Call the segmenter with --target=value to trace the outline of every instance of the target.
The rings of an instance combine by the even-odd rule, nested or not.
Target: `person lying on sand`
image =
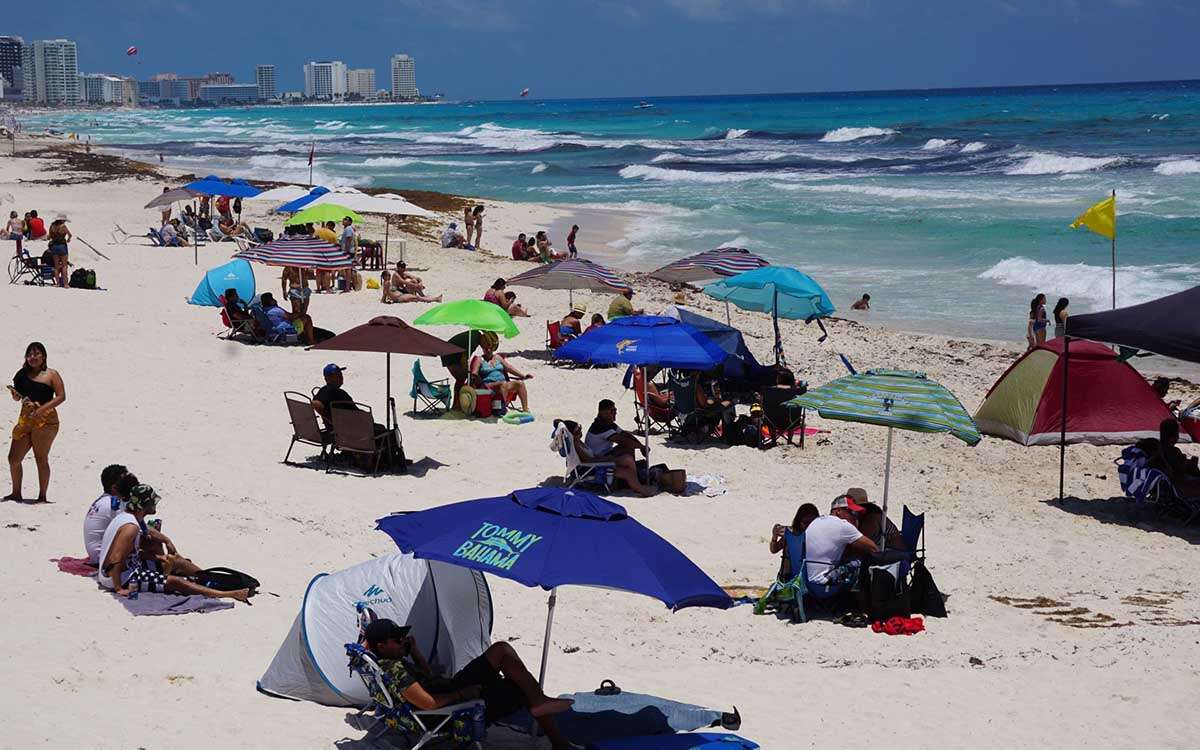
[[[139,484],[132,488],[126,503],[126,510],[115,517],[106,530],[102,541],[98,579],[99,584],[120,596],[128,597],[135,592],[168,593],[205,596],[211,598],[230,598],[247,603],[251,592],[247,589],[225,592],[199,585],[185,577],[198,573],[201,569],[190,561],[168,552],[151,559],[144,558],[142,549],[146,541],[146,516],[155,513],[160,496],[149,485]]]
[[[366,646],[377,658],[385,678],[384,683],[391,696],[423,711],[476,699],[483,699],[486,720],[491,723],[524,708],[535,718],[555,750],[571,747],[557,729],[553,716],[569,709],[573,700],[547,697],[511,645],[503,641],[491,644],[485,651],[448,679],[436,677],[411,635],[409,626],[401,626],[389,619],[378,619],[365,628]]]
[[[442,294],[435,297],[426,296],[423,283],[420,278],[408,273],[406,265],[403,261],[397,263],[395,271],[383,273],[382,293],[381,302],[386,303],[433,302],[442,302]]]

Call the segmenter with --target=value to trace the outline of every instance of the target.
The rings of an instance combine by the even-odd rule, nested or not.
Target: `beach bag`
[[[266,228],[256,227],[253,232],[258,242],[263,243],[268,243],[274,241],[274,234],[272,230]]]
[[[884,565],[874,565],[869,568],[869,619],[883,621],[895,616],[908,617],[911,613],[909,591],[905,581],[899,574],[901,563],[896,562]]]
[[[96,275],[94,270],[80,268],[76,268],[71,274],[69,281],[69,286],[73,288],[84,289],[96,289]]]
[[[659,473],[657,480],[658,487],[662,490],[677,495],[683,494],[686,487],[686,471],[681,469],[667,469]]]
[[[225,567],[214,567],[200,571],[189,577],[194,583],[219,591],[233,591],[244,589],[257,590],[260,585],[259,581],[250,575]]]
[[[947,617],[944,598],[922,560],[918,560],[914,563],[912,571],[912,582],[910,588],[910,599],[912,611],[933,617]]]
[[[240,197],[236,197],[233,202],[233,209],[234,213],[241,214],[242,212],[242,201]]]

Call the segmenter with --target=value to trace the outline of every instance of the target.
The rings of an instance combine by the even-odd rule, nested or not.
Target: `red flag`
[[[308,166],[312,167],[315,153],[315,141],[310,147],[310,152],[308,156]]]

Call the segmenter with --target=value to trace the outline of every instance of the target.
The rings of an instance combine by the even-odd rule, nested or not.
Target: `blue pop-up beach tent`
[[[256,286],[252,268],[249,262],[238,257],[227,263],[209,270],[200,281],[196,289],[188,300],[189,304],[205,306],[221,307],[219,298],[227,289],[232,288],[236,290],[240,299],[249,302],[256,294]]]
[[[729,355],[722,365],[723,376],[727,379],[737,381],[757,381],[766,377],[765,373],[772,371],[770,367],[760,364],[750,351],[740,330],[682,307],[674,306],[665,313],[669,316],[676,317],[682,322],[694,327],[715,343]]]
[[[330,192],[329,189],[323,186],[318,186],[311,189],[307,194],[279,206],[274,209],[274,213],[295,213],[314,201],[321,196]]]

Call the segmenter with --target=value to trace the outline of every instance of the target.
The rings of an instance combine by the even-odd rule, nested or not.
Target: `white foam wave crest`
[[[547,164],[540,162],[533,166],[530,173],[533,174],[537,174],[543,172],[548,168]]]
[[[984,142],[974,141],[966,144],[960,149],[960,153],[976,153],[987,148],[988,144]]]
[[[827,132],[821,137],[820,142],[846,142],[866,138],[875,138],[894,135],[899,131],[889,128],[867,127],[842,127]]]
[[[332,120],[331,121],[321,122],[312,127],[316,130],[336,131],[344,129],[350,125],[347,121]]]
[[[742,138],[750,132],[746,129],[738,129],[732,128],[727,130],[724,136],[724,140],[733,140]]]
[[[979,278],[991,280],[1005,286],[1024,287],[1032,292],[1043,291],[1050,297],[1064,296],[1074,301],[1083,300],[1105,310],[1111,305],[1112,283],[1110,267],[1084,264],[1046,264],[1021,256],[1004,259],[980,274]],[[1190,288],[1200,279],[1200,266],[1163,265],[1159,266],[1117,266],[1117,306],[1138,304]]]
[[[648,181],[706,183],[710,184],[743,182],[766,179],[778,179],[784,176],[778,173],[727,173],[705,172],[657,167],[641,164],[627,166],[621,169],[618,174],[625,179],[640,179]]]
[[[922,146],[922,150],[929,151],[943,150],[957,143],[957,139],[949,139],[931,138]]]
[[[363,166],[372,167],[401,167],[408,166],[418,161],[417,159],[400,157],[374,157],[369,158],[362,162]]]
[[[1023,161],[1004,172],[1009,175],[1030,176],[1034,175],[1067,174],[1093,171],[1117,165],[1124,161],[1123,157],[1113,156],[1098,157],[1064,156],[1059,154],[1042,152],[1028,152],[1019,155],[1025,157]]]
[[[1154,173],[1165,176],[1174,176],[1200,173],[1200,160],[1194,159],[1165,161],[1155,166]]]

